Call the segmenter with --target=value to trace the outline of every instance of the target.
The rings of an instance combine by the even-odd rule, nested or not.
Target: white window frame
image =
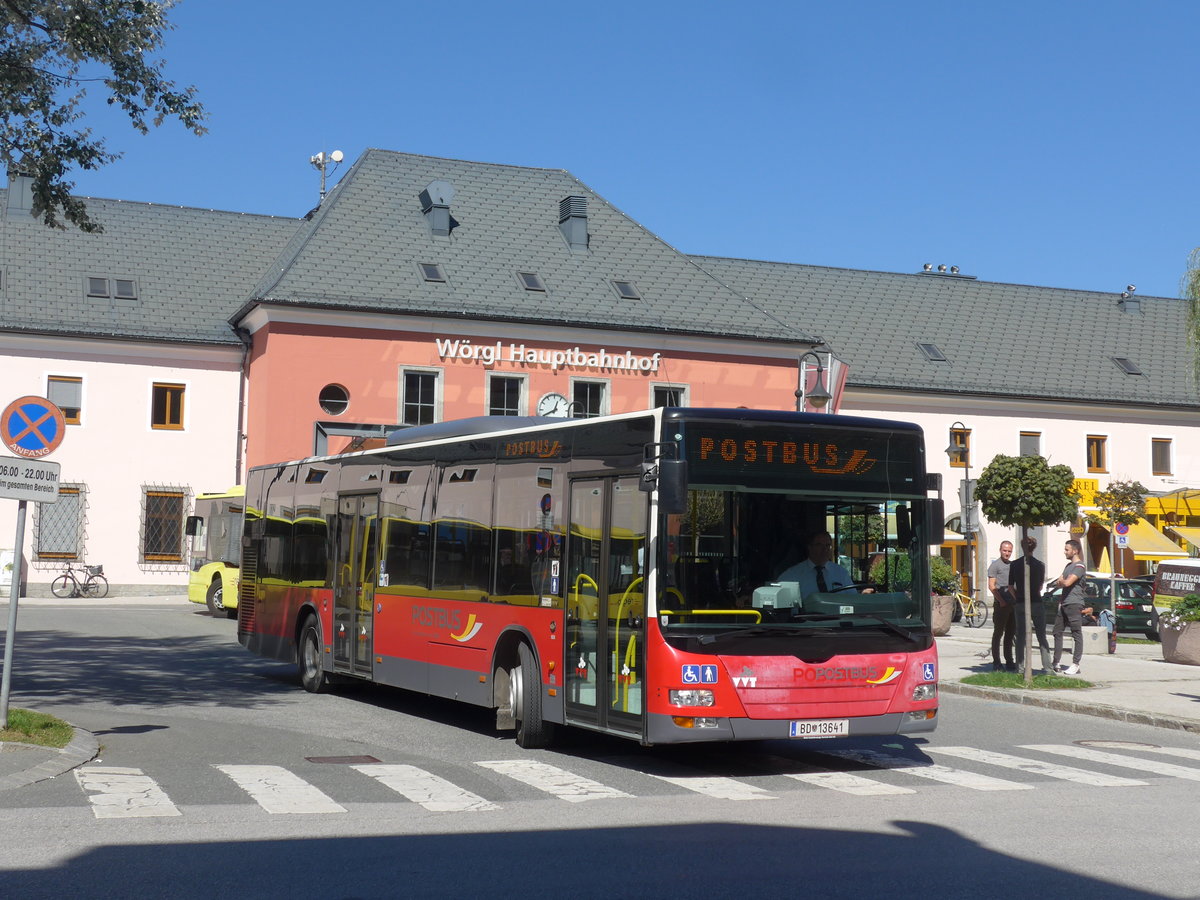
[[[516,415],[521,416],[528,415],[528,376],[523,374],[510,372],[489,372],[487,378],[485,386],[484,409],[484,415],[491,415],[491,390],[492,382],[497,379],[513,380],[519,382],[519,395]]]
[[[434,398],[434,423],[443,421],[443,400],[445,373],[443,368],[435,367],[405,366],[399,369],[398,384],[398,399],[397,422],[408,424],[404,418],[405,396],[405,376],[411,374],[422,374],[433,375],[435,383]]]
[[[649,390],[649,409],[656,409],[655,400],[655,393],[657,389],[678,390],[681,392],[681,396],[682,406],[687,407],[691,405],[690,390],[690,385],[686,384],[670,382],[651,382]]]
[[[601,416],[611,414],[612,379],[581,377],[571,377],[569,384],[570,394],[568,398],[569,403],[574,403],[576,385],[583,384],[598,384],[603,386],[601,408],[597,415]],[[573,411],[570,416],[574,417]]]

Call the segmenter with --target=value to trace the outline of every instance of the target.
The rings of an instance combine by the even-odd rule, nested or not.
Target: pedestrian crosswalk
[[[1024,791],[1061,781],[1096,789],[1134,789],[1165,780],[1200,781],[1200,750],[1093,740],[1082,744],[1031,744],[1010,748],[1009,752],[971,747],[929,744],[903,752],[835,746],[789,756],[750,757],[751,774],[730,775],[708,770],[702,761],[690,765],[652,754],[596,760],[563,757],[481,760],[465,765],[363,763],[345,766],[331,784],[313,784],[322,773],[309,766],[304,775],[281,765],[215,764],[211,768],[225,776],[233,791],[268,815],[344,815],[365,796],[372,802],[404,802],[436,814],[493,812],[504,808],[513,796],[532,796],[570,803],[609,803],[674,793],[731,802],[795,799],[806,791],[828,791],[864,797],[915,794],[930,783],[971,791]],[[153,774],[140,769],[96,764],[79,767],[74,775],[96,819],[184,816],[187,806],[175,803]],[[335,799],[336,786],[346,789],[346,778],[356,779],[351,799]]]

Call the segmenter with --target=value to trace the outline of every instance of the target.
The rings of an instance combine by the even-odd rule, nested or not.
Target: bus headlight
[[[937,687],[936,683],[928,683],[919,685],[913,690],[912,701],[923,701],[935,699],[937,696]]]
[[[712,690],[702,689],[685,689],[683,690],[669,690],[669,701],[671,705],[683,707],[714,706],[714,696]]]

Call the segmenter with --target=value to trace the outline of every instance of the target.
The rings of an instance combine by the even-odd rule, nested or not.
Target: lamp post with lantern
[[[956,421],[950,427],[950,442],[945,451],[950,460],[952,466],[961,465],[966,473],[960,483],[959,492],[962,531],[966,539],[967,561],[967,594],[974,597],[975,553],[975,533],[979,529],[974,509],[974,484],[970,478],[970,451],[967,437],[960,444],[956,439],[956,435],[968,435],[969,431],[962,422]]]
[[[798,359],[798,382],[795,394],[797,411],[803,411],[806,400],[813,407],[818,410],[823,410],[832,399],[832,395],[826,386],[823,377],[825,368],[818,354],[810,350],[800,355]],[[810,356],[816,365],[815,384],[811,390],[806,390],[806,372],[805,362]]]

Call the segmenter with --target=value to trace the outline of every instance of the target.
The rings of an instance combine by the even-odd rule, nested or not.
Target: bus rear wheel
[[[210,586],[206,595],[206,604],[212,616],[216,617],[224,614],[223,593],[223,583],[219,580],[215,580]]]
[[[309,616],[306,620],[301,632],[299,647],[298,672],[301,686],[310,693],[323,693],[328,690],[330,681],[322,666],[319,628],[315,616]]]
[[[553,737],[553,724],[545,721],[542,716],[542,699],[540,678],[533,652],[527,644],[521,643],[518,648],[518,664],[510,673],[510,708],[517,721],[516,743],[524,749],[534,749],[546,747]]]

